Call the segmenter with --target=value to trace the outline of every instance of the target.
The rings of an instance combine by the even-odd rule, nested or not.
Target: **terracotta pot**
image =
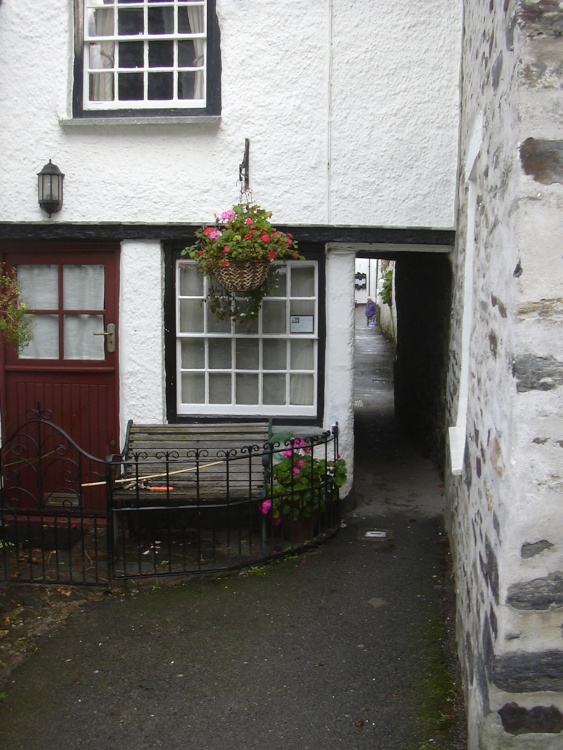
[[[319,516],[318,512],[314,512],[310,517],[303,517],[295,520],[289,515],[282,517],[282,529],[285,539],[295,544],[302,544],[312,539],[316,536],[318,530]]]

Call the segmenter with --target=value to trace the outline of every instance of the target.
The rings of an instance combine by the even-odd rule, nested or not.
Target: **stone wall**
[[[448,387],[448,423],[453,425],[461,414],[465,436],[464,466],[459,477],[447,472],[448,521],[456,571],[458,604],[458,642],[465,675],[471,750],[559,748],[563,740],[563,515],[561,511],[563,424],[563,348],[561,291],[562,269],[561,242],[563,197],[561,163],[561,90],[563,83],[563,4],[557,0],[473,0],[465,2],[463,42],[458,236],[452,263],[454,280]],[[464,308],[468,283],[473,294],[470,309]],[[464,378],[468,396],[464,402]]]

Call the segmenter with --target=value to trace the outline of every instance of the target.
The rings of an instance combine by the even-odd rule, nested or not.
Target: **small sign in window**
[[[290,317],[290,333],[314,333],[314,315],[294,315]]]

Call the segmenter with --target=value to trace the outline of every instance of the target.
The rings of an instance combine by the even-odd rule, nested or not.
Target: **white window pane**
[[[293,340],[291,343],[291,370],[312,370],[314,367],[314,341],[310,340]]]
[[[246,335],[257,334],[258,332],[258,318],[256,318],[243,323],[235,323],[235,333],[241,333]]]
[[[314,379],[312,375],[290,375],[290,403],[293,405],[313,405],[314,401]]]
[[[205,347],[203,339],[188,339],[181,342],[181,365],[183,369],[203,369],[205,366]]]
[[[102,36],[113,35],[114,29],[114,13],[113,9],[98,8],[100,9],[92,8],[88,11],[87,17],[88,29],[88,36]],[[100,4],[98,5],[103,5],[102,0],[98,0],[98,2],[91,3],[91,5]]]
[[[182,373],[181,383],[182,403],[199,403],[201,404],[205,402],[205,377],[203,374],[187,373]]]
[[[28,308],[32,310],[54,310],[58,309],[58,267],[55,265],[19,265],[17,268],[17,277],[22,293],[22,298],[25,302]]]
[[[104,310],[104,265],[63,265],[63,307],[67,310]]]
[[[182,299],[180,302],[180,314],[179,329],[181,333],[196,332],[203,332],[203,302],[199,300],[190,300]]]
[[[231,339],[209,339],[209,369],[230,369],[232,366]]]
[[[178,11],[178,31],[181,33],[203,33],[205,29],[204,21],[203,6],[196,7],[180,8]]]
[[[285,301],[280,301],[268,300],[267,298],[263,300],[262,313],[263,331],[266,333],[286,333],[286,305]]]
[[[315,297],[315,269],[311,266],[301,267],[293,265],[291,269],[291,297]]]
[[[285,297],[287,290],[287,269],[285,265],[276,268],[275,285],[271,292],[268,296],[275,297]]]
[[[255,370],[259,369],[259,344],[258,340],[250,339],[236,339],[236,365],[237,369],[250,370]]]
[[[299,315],[314,315],[315,311],[315,303],[313,300],[309,301],[301,300],[293,300],[293,298],[290,302],[290,316]]]
[[[104,321],[102,315],[65,315],[63,324],[64,342],[64,359],[89,360],[105,360],[105,336],[93,335],[104,331]]]
[[[181,296],[203,296],[204,292],[204,278],[197,270],[195,265],[187,264],[179,268],[179,292]]]
[[[224,373],[213,373],[209,375],[209,403],[214,404],[231,404],[231,375]]]
[[[25,348],[20,352],[19,357],[26,359],[59,359],[59,335],[58,316],[54,315],[35,315],[32,322],[33,338]]]
[[[229,318],[225,320],[221,320],[218,318],[208,309],[207,320],[207,331],[210,333],[226,333],[230,334],[231,330],[231,321]]]
[[[258,404],[258,375],[242,375],[238,374],[236,377],[236,404]]]
[[[266,370],[286,370],[287,364],[287,359],[286,355],[287,347],[286,340],[266,340],[263,341],[263,368]]]
[[[263,377],[263,403],[266,405],[285,405],[286,401],[286,376],[283,374],[265,374]]]

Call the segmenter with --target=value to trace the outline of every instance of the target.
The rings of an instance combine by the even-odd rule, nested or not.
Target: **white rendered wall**
[[[127,421],[131,419],[136,422],[157,424],[165,422],[164,377],[163,271],[160,243],[156,242],[126,241],[121,245],[120,285],[119,357],[120,361],[120,425],[122,442]]]
[[[354,424],[353,399],[354,357],[354,290],[355,256],[353,250],[335,245],[327,247],[326,286],[326,328],[327,332],[325,362],[326,378],[324,427],[329,428],[338,422],[340,439],[340,454],[347,461],[348,477],[346,484],[341,491],[342,498],[346,496],[351,489],[353,478]]]
[[[0,175],[0,222],[205,222],[238,198],[238,166],[242,158],[245,138],[250,138],[251,181],[255,199],[273,211],[277,223],[382,225],[452,227],[458,120],[457,97],[461,2],[446,0],[411,1],[347,0],[216,0],[221,31],[223,116],[215,124],[118,124],[73,122],[71,115],[73,28],[72,0],[49,0],[38,13],[34,3],[6,2],[0,6],[0,146],[5,157]],[[38,209],[36,174],[50,158],[66,174],[64,208],[50,220]]]

